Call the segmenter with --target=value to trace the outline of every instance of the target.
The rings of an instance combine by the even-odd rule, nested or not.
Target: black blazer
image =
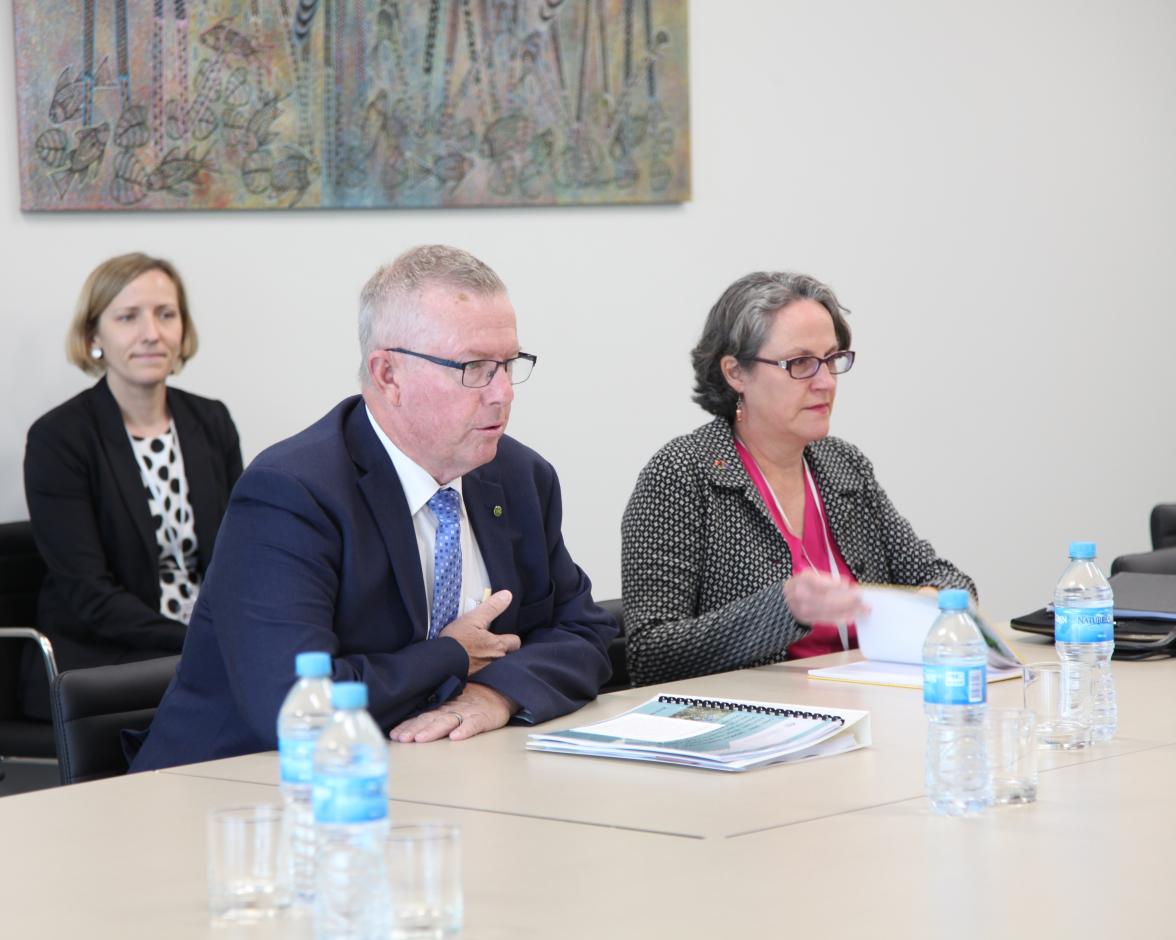
[[[187,630],[184,624],[160,614],[159,555],[144,488],[118,405],[104,379],[38,419],[29,430],[24,465],[26,496],[35,540],[48,569],[39,597],[37,625],[53,642],[59,669],[81,668],[179,653]],[[230,491],[243,470],[238,433],[224,404],[169,387],[166,400],[180,441],[198,543],[200,574],[206,572]],[[33,714],[40,710],[40,694],[24,705]]]

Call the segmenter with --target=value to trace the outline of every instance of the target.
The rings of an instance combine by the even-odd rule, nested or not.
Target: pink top
[[[817,500],[806,498],[803,532],[803,540],[795,536],[786,525],[774,495],[753,457],[740,441],[734,440],[735,446],[745,468],[777,526],[787,543],[791,554],[793,575],[811,567],[825,574],[830,574],[830,555],[843,582],[855,584],[856,580],[846,565],[826,523],[823,503],[818,509]],[[813,624],[811,633],[787,648],[789,658],[796,659],[842,651],[839,632],[835,624]],[[858,646],[855,626],[850,624],[848,630],[849,647],[854,649]]]

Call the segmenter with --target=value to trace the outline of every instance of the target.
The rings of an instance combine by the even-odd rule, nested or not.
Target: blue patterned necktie
[[[429,638],[433,638],[447,625],[457,617],[462,579],[462,567],[459,512],[460,496],[454,489],[448,487],[438,491],[429,499],[427,504],[438,520],[435,545],[433,594]]]

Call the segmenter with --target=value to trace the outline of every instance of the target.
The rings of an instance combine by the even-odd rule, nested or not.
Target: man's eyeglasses
[[[537,360],[537,355],[521,353],[510,359],[503,361],[489,359],[460,362],[398,347],[384,350],[424,359],[435,364],[460,370],[462,374],[462,385],[471,388],[480,388],[488,386],[498,373],[499,368],[504,368],[512,386],[527,381]]]
[[[856,354],[851,350],[841,350],[826,357],[800,356],[789,359],[776,360],[754,356],[744,357],[744,361],[753,361],[776,366],[786,370],[793,379],[807,379],[816,375],[821,365],[825,364],[831,374],[835,375],[842,374],[850,370],[854,363]]]

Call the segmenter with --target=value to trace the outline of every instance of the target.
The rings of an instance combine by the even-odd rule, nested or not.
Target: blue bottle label
[[[313,760],[316,741],[316,737],[302,738],[283,737],[279,739],[280,778],[283,783],[311,784],[313,776]]]
[[[313,787],[313,815],[316,823],[355,823],[377,821],[387,817],[388,809],[387,786],[387,772],[380,772],[360,775],[340,774],[315,776]]]
[[[1066,643],[1098,643],[1111,641],[1113,637],[1114,620],[1112,605],[1099,607],[1056,607],[1054,612],[1055,630],[1055,642]]]
[[[987,684],[985,664],[971,666],[965,665],[925,664],[923,668],[923,680],[924,702],[929,704],[948,705],[970,705],[986,703]]]

